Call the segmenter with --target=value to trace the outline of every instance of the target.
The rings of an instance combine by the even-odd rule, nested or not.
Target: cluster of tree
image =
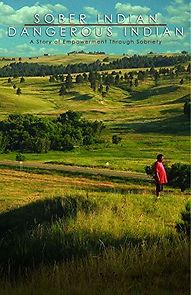
[[[107,63],[103,63],[99,60],[96,60],[95,62],[87,64],[88,63],[69,64],[65,66],[63,65],[44,65],[36,63],[26,63],[28,62],[23,63],[21,62],[17,63],[15,62],[5,66],[0,69],[0,77],[4,77],[13,76],[17,77],[22,76],[40,76],[60,74],[77,73],[96,71],[108,70],[115,69],[142,68],[147,67],[160,67],[177,65],[183,63],[190,61],[190,57],[189,53],[184,55],[162,56],[159,55],[153,56],[146,55],[144,56],[135,55],[131,57],[124,57]]]
[[[0,122],[0,145],[1,151],[38,152],[36,153],[47,152],[50,150],[71,150],[77,145],[90,145],[100,140],[99,138],[104,126],[102,122],[95,121],[93,122],[82,119],[79,112],[69,111],[60,115],[56,119],[42,118],[31,115],[19,115],[15,114],[9,115],[8,120]]]
[[[49,82],[63,82],[60,89],[59,94],[63,96],[71,89],[74,82],[80,84],[85,82],[89,82],[91,87],[95,93],[97,90],[104,98],[110,89],[110,85],[114,85],[125,89],[131,91],[132,86],[137,87],[140,82],[144,81],[145,79],[149,77],[155,81],[155,85],[157,86],[160,79],[162,75],[167,77],[173,78],[184,71],[189,71],[189,66],[186,68],[182,66],[178,66],[173,68],[161,68],[158,70],[153,67],[144,71],[142,70],[137,71],[135,70],[123,74],[122,71],[112,71],[111,73],[105,72],[90,71],[89,73],[77,74],[73,80],[71,74],[66,75],[68,76],[60,75],[54,75],[50,77]],[[183,77],[180,81],[180,85],[184,83]]]
[[[185,164],[176,163],[169,167],[165,165],[165,169],[167,173],[168,179],[168,184],[173,187],[176,187],[181,189],[181,192],[184,192],[185,190],[190,188],[190,173],[191,165]],[[150,165],[152,166],[146,166],[145,168],[145,172],[149,175],[154,175],[154,165]]]
[[[87,52],[83,51],[85,50],[81,50],[79,51],[72,51],[67,53],[68,55],[73,54],[92,54],[90,55],[94,54],[97,55],[101,54],[101,55],[106,53],[101,51]]]
[[[17,88],[16,92],[17,95],[20,95],[22,92],[20,87],[18,87],[18,89],[15,84],[13,84],[13,89],[16,89]],[[20,79],[20,83],[24,83],[25,81],[24,77],[21,77]],[[12,81],[10,77],[8,79],[8,83],[12,84]]]

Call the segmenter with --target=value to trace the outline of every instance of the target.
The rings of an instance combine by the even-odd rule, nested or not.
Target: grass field
[[[12,230],[12,235],[5,238],[7,247],[14,241],[14,251],[4,252],[4,242],[1,243],[1,262],[3,258],[5,264],[7,256],[11,259],[9,263],[9,272],[13,274],[15,269],[25,269],[28,279],[23,281],[22,277],[17,279],[17,283],[11,283],[1,280],[1,294],[25,294],[26,290],[30,293],[34,290],[39,294],[52,294],[54,287],[58,293],[64,288],[66,294],[88,294],[88,286],[92,285],[92,294],[98,294],[100,287],[103,294],[150,294],[187,294],[189,279],[188,275],[189,263],[187,259],[189,247],[188,242],[176,233],[175,225],[180,219],[180,214],[190,196],[186,193],[182,194],[177,190],[167,190],[158,202],[155,198],[153,192],[154,187],[147,184],[118,183],[114,181],[93,180],[80,177],[65,177],[57,175],[37,174],[2,169],[1,174],[1,185],[0,196],[1,212],[8,214],[8,219],[1,213],[0,218],[0,233],[4,228],[11,228],[16,223],[20,232],[20,226],[25,226],[24,234],[18,236],[16,228]],[[62,196],[65,201],[69,198],[81,202],[85,201],[86,207],[79,204],[79,208],[75,216],[70,217],[66,220],[58,218],[49,224],[46,220],[47,212],[53,209],[49,200],[55,200],[55,196]],[[54,262],[54,266],[42,266],[42,258],[46,256],[50,263]],[[31,273],[26,267],[32,266],[31,259],[34,261],[38,270]],[[28,217],[43,219],[29,226]],[[87,206],[89,201],[90,211],[84,211]],[[41,209],[39,201],[45,204]],[[166,277],[167,272],[169,279],[167,284]],[[152,284],[148,282],[152,279]]]
[[[79,85],[75,84],[70,93],[63,97],[59,96],[60,82],[50,83],[48,77],[26,77],[24,84],[17,78],[8,83],[7,78],[0,78],[0,120],[7,118],[10,113],[29,113],[52,118],[68,110],[80,111],[83,117],[90,120],[102,120],[106,126],[102,136],[102,143],[86,147],[78,147],[68,152],[60,152],[52,151],[41,154],[25,153],[26,163],[31,167],[18,169],[2,165],[3,161],[14,164],[16,152],[0,154],[0,258],[0,294],[5,295],[44,294],[81,295],[94,295],[102,294],[107,295],[189,295],[189,242],[186,236],[177,232],[175,224],[181,220],[181,213],[189,199],[189,190],[182,193],[177,189],[166,186],[160,199],[156,200],[153,180],[144,176],[144,167],[154,162],[157,154],[163,153],[167,164],[180,163],[189,163],[190,144],[189,139],[189,121],[183,112],[184,103],[189,97],[189,80],[184,78],[184,85],[179,85],[180,77],[171,80],[167,77],[160,80],[157,86],[150,77],[132,89],[131,93],[125,88],[111,86],[108,94],[104,97],[93,91],[87,83]],[[84,173],[78,173],[40,168],[46,162],[49,167],[56,165],[84,169]],[[75,56],[55,57],[39,57],[38,62],[63,63]],[[87,168],[92,170],[101,169],[109,174],[84,174]],[[111,140],[113,133],[121,136],[122,140],[118,145],[114,145]],[[107,177],[112,173],[129,173],[130,177]],[[17,96],[13,84],[22,89],[22,94]],[[98,56],[88,56],[90,62]]]

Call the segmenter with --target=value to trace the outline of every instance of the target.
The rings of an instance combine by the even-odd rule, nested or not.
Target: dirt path
[[[150,178],[146,175],[142,173],[133,172],[121,171],[113,170],[106,168],[101,168],[103,169],[98,168],[94,168],[75,166],[62,165],[54,164],[47,163],[49,164],[47,164],[39,162],[31,162],[27,161],[29,162],[23,162],[21,166],[21,171],[23,167],[24,168],[35,168],[44,170],[59,171],[67,172],[76,174],[93,175],[99,176],[114,177],[139,180],[145,180],[149,181]],[[7,168],[11,166],[12,167],[19,168],[20,166],[19,162],[13,161],[0,161],[0,166],[5,167]]]

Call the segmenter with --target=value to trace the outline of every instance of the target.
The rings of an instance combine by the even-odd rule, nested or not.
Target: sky
[[[18,0],[5,0],[0,2],[0,56],[5,56],[20,57],[39,56],[45,54],[62,54],[73,51],[79,51],[83,50],[86,52],[99,51],[103,51],[109,54],[144,54],[151,51],[156,53],[159,52],[169,53],[173,52],[190,51],[190,44],[189,40],[190,34],[190,3],[186,0],[159,0],[161,1],[145,0],[126,1],[120,0],[116,1],[112,0],[107,1],[101,0],[48,0],[38,1],[30,0],[26,1]],[[76,36],[71,36],[71,27],[66,27],[62,26],[62,36],[60,36],[60,27],[55,27],[50,29],[49,34],[55,31],[55,35],[51,37],[47,35],[45,31],[50,25],[38,27],[37,28],[42,30],[41,36],[33,36],[33,27],[27,28],[27,34],[26,30],[22,37],[21,35],[24,25],[30,23],[34,25],[34,14],[39,14],[41,24],[45,23],[44,16],[49,13],[55,17],[54,23],[58,24],[57,14],[63,14],[66,18],[66,24],[70,23],[68,19],[69,14],[75,14],[74,19],[74,23],[79,23],[79,14],[86,14],[86,24],[81,27],[76,27]],[[101,23],[105,22],[103,18],[104,14],[113,16],[112,24],[116,23],[115,15],[120,14],[125,15],[124,24],[129,24],[129,20],[128,16],[131,15],[131,23],[148,24],[148,15],[156,16],[157,22],[167,24],[168,32],[164,33],[165,27],[160,27],[158,37],[156,34],[156,27],[151,27],[146,30],[146,35],[152,34],[149,36],[143,36],[143,27],[138,27],[139,35],[131,36],[130,27],[124,26],[117,27],[107,23],[107,27],[97,27],[97,34],[102,36],[96,36],[95,29],[98,14]],[[15,27],[10,31],[16,33],[15,36],[8,36],[9,27]],[[175,33],[176,28],[184,32],[182,37],[179,33],[177,37]],[[109,27],[112,27],[112,35],[107,31]],[[88,27],[88,23],[95,23],[95,26]],[[83,27],[87,27],[82,33]],[[126,27],[126,35],[123,33]],[[88,34],[89,31],[89,37],[82,34]],[[141,14],[141,19],[137,19]],[[83,41],[87,41],[85,45]]]

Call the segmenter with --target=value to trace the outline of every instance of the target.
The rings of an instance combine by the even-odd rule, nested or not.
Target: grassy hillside
[[[100,143],[88,146],[79,146],[69,152],[52,151],[40,154],[25,153],[26,164],[16,168],[10,165],[15,165],[16,152],[0,154],[0,282],[0,294],[4,295],[45,294],[88,295],[91,288],[91,295],[122,295],[126,294],[135,295],[149,294],[156,295],[187,295],[189,288],[189,242],[186,235],[177,233],[176,223],[181,221],[181,213],[189,199],[189,191],[182,193],[177,189],[166,186],[160,199],[156,201],[154,179],[145,177],[144,167],[154,162],[157,154],[163,153],[167,164],[179,163],[189,163],[190,144],[189,139],[189,121],[183,112],[184,103],[189,97],[189,78],[184,76],[184,84],[179,84],[183,74],[172,78],[163,76],[157,83],[150,76],[130,90],[125,83],[111,86],[104,98],[98,91],[92,91],[88,82],[80,84],[73,83],[73,88],[64,96],[59,95],[61,82],[49,82],[49,77],[26,77],[22,84],[19,78],[12,78],[9,84],[7,78],[0,78],[0,120],[6,119],[10,113],[33,114],[52,118],[68,110],[80,111],[83,117],[90,120],[102,120],[106,126]],[[82,55],[65,57],[39,57],[38,62],[66,63],[75,58],[82,60]],[[83,173],[72,171],[62,170],[63,165],[83,169]],[[122,141],[116,145],[111,140],[114,134],[121,136]],[[116,177],[112,172],[121,173],[125,170],[128,177]],[[22,89],[21,95],[16,95],[14,84]],[[95,173],[85,174],[87,167]],[[131,70],[121,70],[122,74]],[[47,164],[47,169],[43,168]]]
[[[72,53],[74,54],[51,55],[47,56],[25,57],[21,58],[22,63],[23,62],[34,63],[46,64],[55,65],[59,65],[61,64],[66,65],[72,63],[89,63],[94,62],[99,59],[102,62],[104,58],[109,57],[109,61],[112,61],[118,58],[122,58],[122,55],[118,55],[98,54],[78,54]],[[19,62],[19,58],[15,58],[15,61],[1,60],[2,59],[0,56],[0,67],[2,67],[13,62]]]
[[[95,92],[90,88],[89,83],[84,83],[79,85],[75,84],[71,91],[63,97],[59,95],[60,83],[56,82],[51,83],[48,81],[49,77],[27,77],[24,83],[20,83],[20,79],[12,79],[12,83],[8,83],[6,78],[0,79],[0,86],[2,90],[0,97],[0,119],[6,118],[9,113],[31,113],[43,116],[55,116],[70,109],[82,112],[84,118],[95,120],[101,120],[106,124],[107,128],[103,136],[105,143],[85,149],[80,147],[71,152],[50,152],[47,154],[26,154],[27,160],[44,161],[54,161],[58,160],[68,164],[104,167],[106,162],[109,162],[110,168],[143,172],[145,165],[152,163],[157,153],[162,151],[170,163],[179,161],[184,163],[188,163],[189,151],[189,141],[188,137],[189,129],[189,121],[183,113],[183,106],[185,101],[189,96],[189,84],[186,80],[182,86],[179,82],[180,77],[174,79],[173,81],[168,79],[161,79],[157,87],[150,78],[143,82],[140,82],[138,87],[133,87],[132,93],[115,86],[110,87],[109,93],[103,98],[99,92]],[[112,134],[119,134],[122,138],[122,142],[116,146],[111,144],[111,138]],[[1,154],[0,159],[12,160],[15,158],[15,154]],[[20,96],[16,95],[16,90],[12,88],[13,83],[23,91]]]

